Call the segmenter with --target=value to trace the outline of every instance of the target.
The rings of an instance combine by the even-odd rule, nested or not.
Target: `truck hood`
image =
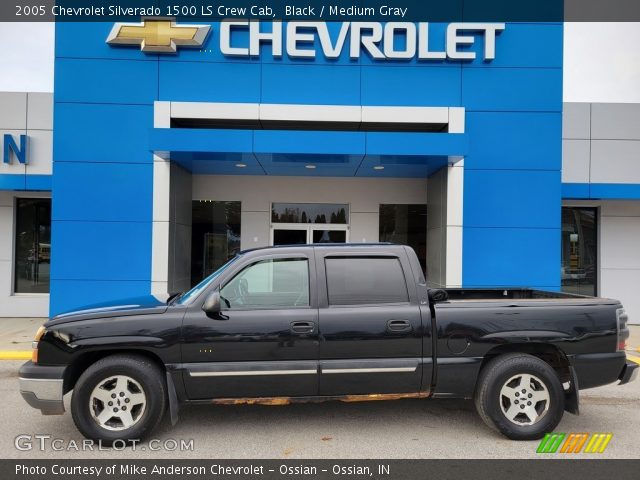
[[[46,327],[69,322],[81,320],[121,316],[155,314],[164,313],[168,307],[166,301],[162,301],[151,295],[146,296],[129,298],[116,301],[99,303],[85,306],[80,309],[57,315],[44,325]]]

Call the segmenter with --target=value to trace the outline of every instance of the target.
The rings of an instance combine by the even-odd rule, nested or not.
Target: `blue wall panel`
[[[26,174],[0,174],[0,190],[24,190],[26,187]]]
[[[640,185],[636,184],[608,184],[590,183],[590,197],[594,199],[640,199]]]
[[[454,65],[445,67],[428,65],[415,67],[390,67],[386,66],[362,67],[362,105],[369,105],[434,106],[461,106],[461,68]]]
[[[156,83],[158,72],[158,62],[154,62],[130,60],[116,60],[108,61],[93,59],[58,59],[55,66],[56,102],[63,102],[114,103],[137,104],[151,104],[157,96],[156,90],[149,87]]]
[[[66,161],[83,162],[110,162],[143,163],[152,162],[153,157],[148,148],[149,143],[148,132],[153,123],[153,106],[101,104],[56,103],[54,117],[54,162]]]
[[[572,199],[599,199],[622,200],[636,200],[640,199],[640,185],[636,184],[574,183],[562,183],[562,194],[563,198]]]
[[[560,253],[562,90],[562,46],[563,26],[558,24],[508,24],[506,30],[498,37],[495,61],[486,64],[484,69],[478,62],[462,66],[462,103],[466,110],[466,132],[469,138],[469,154],[465,158],[465,180],[463,224],[463,285],[468,286],[528,286],[558,290],[560,283]]]
[[[470,227],[485,227],[510,228],[514,227],[527,228],[558,228],[560,221],[560,171],[487,170],[466,170],[464,181],[464,196],[471,200],[465,203],[463,225]]]
[[[149,281],[151,268],[150,258],[151,234],[151,222],[99,222],[83,220],[85,221],[53,221],[52,236],[52,243],[56,243],[55,258],[52,254],[52,280],[92,280]]]
[[[469,154],[465,159],[465,168],[536,170],[561,170],[562,128],[562,114],[558,112],[467,112],[466,123],[469,140]]]
[[[267,153],[274,152],[281,153],[304,154],[308,153],[341,155],[342,154],[363,156],[365,152],[365,134],[361,132],[352,132],[280,131],[259,131],[254,132],[254,152],[259,153]]]
[[[590,199],[590,184],[580,183],[562,183],[562,197],[570,199]]]
[[[148,222],[152,214],[153,164],[92,163],[56,162],[54,166],[53,184],[55,193],[52,216],[52,221],[121,221]]]
[[[479,228],[463,227],[464,246],[463,255],[463,283],[465,287],[520,286],[546,288],[558,288],[560,284],[560,228],[550,229],[520,228]]]
[[[152,218],[153,156],[149,148],[148,130],[153,126],[153,101],[158,100],[158,55],[147,55],[134,48],[113,48],[104,43],[113,23],[57,23],[56,28],[56,72],[54,100],[54,178],[52,186],[53,205],[52,220],[51,315],[100,301],[149,293],[151,270],[151,222]]]
[[[255,103],[260,101],[260,91],[261,67],[259,63],[215,63],[193,62],[160,61],[159,88],[159,100],[174,101],[227,102]]]
[[[456,134],[444,135],[437,133],[382,132],[366,132],[366,150],[368,155],[382,155],[395,156],[399,155],[428,157],[429,156],[465,156],[468,152],[468,137],[464,134]]]
[[[549,111],[560,112],[562,108],[562,69],[508,68],[482,68],[462,67],[463,93],[462,97],[463,105],[469,110],[474,111]]]
[[[264,63],[262,67],[262,103],[332,104],[345,105],[356,105],[360,103],[360,68],[353,66],[331,65],[293,65]]]
[[[42,174],[27,174],[25,177],[26,181],[25,190],[30,191],[50,191],[52,188],[52,175]]]
[[[52,175],[26,174],[0,174],[0,190],[32,191],[50,191],[51,189]]]

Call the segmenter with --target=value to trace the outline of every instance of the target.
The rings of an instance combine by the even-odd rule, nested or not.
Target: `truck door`
[[[183,377],[187,394],[190,399],[226,398],[235,397],[316,396],[318,389],[318,328],[315,268],[312,249],[307,248],[288,253],[272,254],[261,257],[253,255],[220,280],[221,318],[210,318],[197,306],[188,311],[183,324]]]
[[[320,395],[346,395],[388,393],[415,393],[420,391],[423,371],[422,350],[422,322],[414,275],[403,247],[390,247],[381,254],[381,248],[351,247],[343,249],[317,247],[316,252],[316,265],[319,279],[320,373]],[[431,366],[429,362],[428,373],[430,379]]]

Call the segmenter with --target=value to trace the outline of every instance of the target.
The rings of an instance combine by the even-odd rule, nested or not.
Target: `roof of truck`
[[[253,248],[240,251],[238,254],[243,254],[256,251],[271,249],[303,248],[314,248],[337,247],[349,247],[353,248],[358,247],[395,246],[403,246],[403,245],[390,242],[372,242],[368,243],[329,243],[307,244],[298,244],[282,245],[262,247]]]

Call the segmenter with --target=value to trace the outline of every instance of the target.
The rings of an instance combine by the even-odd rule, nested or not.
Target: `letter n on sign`
[[[19,147],[12,134],[4,134],[3,143],[3,163],[10,164],[12,158],[11,153],[12,151],[20,164],[27,164],[27,135],[19,135]]]

